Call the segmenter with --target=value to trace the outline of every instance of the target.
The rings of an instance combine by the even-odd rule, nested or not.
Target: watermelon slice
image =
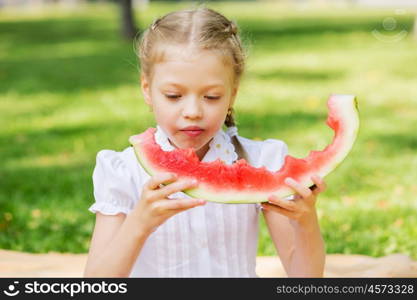
[[[352,95],[331,95],[327,101],[328,111],[327,125],[332,128],[335,134],[332,142],[323,151],[311,151],[306,158],[295,158],[289,155],[285,156],[285,162],[281,169],[275,172],[271,172],[264,167],[257,168],[250,165],[243,159],[238,160],[230,166],[218,159],[212,162],[201,162],[192,148],[163,151],[154,139],[155,128],[148,128],[144,133],[129,137],[129,141],[133,146],[139,162],[142,166],[151,176],[159,172],[169,172],[177,174],[180,179],[198,179],[198,187],[182,191],[192,197],[209,201],[225,203],[253,203],[266,202],[269,196],[273,194],[281,198],[294,194],[294,190],[284,184],[285,178],[291,177],[305,186],[314,185],[310,178],[314,173],[324,177],[338,166],[349,153],[355,141],[359,126],[359,121],[356,97]]]

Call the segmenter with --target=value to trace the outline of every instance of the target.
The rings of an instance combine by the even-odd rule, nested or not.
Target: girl
[[[316,186],[313,191],[289,178],[286,182],[296,193],[292,200],[270,197],[265,204],[220,204],[192,198],[180,191],[199,185],[195,183],[178,180],[174,175],[164,173],[151,177],[142,169],[136,158],[132,147],[128,147],[122,151],[102,150],[98,152],[93,177],[95,203],[88,209],[96,214],[96,220],[84,276],[95,277],[256,277],[255,268],[257,250],[258,216],[262,209],[271,236],[288,276],[319,277],[323,275],[325,252],[315,208],[316,197],[326,188],[323,180],[316,175],[312,179]],[[172,12],[156,20],[144,33],[140,42],[139,57],[141,65],[141,87],[146,103],[154,114],[157,125],[155,140],[166,152],[178,148],[194,148],[200,160],[208,162],[218,158],[229,164],[243,157],[252,165],[258,167],[264,166],[273,171],[280,169],[287,151],[286,143],[278,140],[253,141],[238,135],[233,116],[233,106],[244,67],[245,55],[236,24],[214,10],[202,7],[196,9]],[[229,128],[225,131],[221,128],[224,123]]]

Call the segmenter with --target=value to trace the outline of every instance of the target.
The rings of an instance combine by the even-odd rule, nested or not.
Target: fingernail
[[[207,202],[205,201],[206,200],[200,199],[197,201],[201,204],[205,204]]]
[[[289,177],[287,177],[284,182],[287,184],[289,184],[293,182],[293,179]]]
[[[196,184],[198,181],[195,179],[194,178],[191,182],[192,184]]]

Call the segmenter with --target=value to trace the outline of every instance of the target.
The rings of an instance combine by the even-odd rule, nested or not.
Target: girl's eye
[[[167,98],[172,99],[176,99],[181,96],[178,95],[165,95]]]
[[[214,100],[216,100],[220,98],[219,96],[207,96],[207,99]]]
[[[172,99],[176,99],[182,96],[178,95],[165,95],[167,98]],[[216,100],[220,98],[219,96],[206,96],[207,99],[212,100]]]

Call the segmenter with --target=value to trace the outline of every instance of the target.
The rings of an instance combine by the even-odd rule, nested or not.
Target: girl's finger
[[[174,182],[177,178],[177,176],[175,174],[171,173],[160,173],[151,177],[148,181],[146,185],[148,189],[153,190],[159,189],[163,183],[167,183]]]
[[[291,195],[284,198],[282,199],[285,200],[297,200],[303,198],[297,193],[292,195]]]
[[[326,185],[322,178],[320,176],[314,175],[311,178],[317,187],[313,192],[315,195],[325,191],[326,187]]]
[[[198,181],[186,180],[188,181],[181,180],[183,181],[178,181],[162,188],[158,190],[158,194],[159,198],[166,198],[170,195],[181,191],[195,187],[198,185]]]
[[[309,189],[313,192],[311,193],[316,196],[317,195],[321,192],[321,191],[317,184],[313,184]],[[314,183],[314,180],[313,181]]]
[[[312,191],[308,188],[300,184],[293,179],[288,177],[288,178],[285,179],[285,184],[286,184],[293,189],[304,198],[307,198],[311,196],[312,195]]]
[[[296,206],[295,202],[291,200],[287,200],[281,199],[273,195],[271,195],[268,199],[269,203],[271,203],[274,205],[279,206],[288,210],[292,211],[296,210]]]
[[[292,212],[284,208],[277,206],[276,205],[265,202],[266,203],[262,203],[261,205],[264,211],[272,211],[278,213],[279,213],[290,218],[292,218],[293,214]]]
[[[174,198],[176,199],[161,200],[160,202],[162,207],[167,210],[184,210],[195,207],[201,205],[203,205],[207,202],[201,199],[189,198]]]

